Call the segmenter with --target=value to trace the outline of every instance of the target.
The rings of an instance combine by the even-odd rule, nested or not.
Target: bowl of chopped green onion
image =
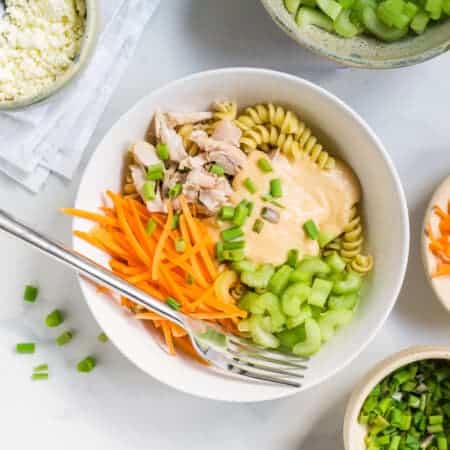
[[[413,65],[427,60],[446,52],[450,47],[450,0],[260,0],[273,19],[287,34],[301,45],[318,54],[344,65],[363,68],[378,69],[390,69]]]
[[[413,449],[448,450],[450,446],[450,347],[421,346],[406,349],[387,358],[370,370],[355,389],[349,401],[345,415],[343,431],[345,450],[394,450]]]

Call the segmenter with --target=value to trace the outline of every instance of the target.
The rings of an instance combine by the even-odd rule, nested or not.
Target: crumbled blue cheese
[[[6,8],[6,13],[0,20],[0,102],[8,102],[31,97],[40,93],[50,85],[69,68],[79,51],[85,25],[86,6],[84,0],[5,0]]]

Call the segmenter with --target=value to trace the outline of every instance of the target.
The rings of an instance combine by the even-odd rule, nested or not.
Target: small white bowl
[[[351,165],[361,180],[363,195],[363,215],[366,223],[368,245],[375,258],[375,270],[367,281],[364,296],[353,322],[344,328],[311,359],[301,390],[305,390],[322,382],[344,367],[364,349],[384,323],[396,300],[404,277],[409,247],[409,231],[407,206],[398,175],[384,147],[366,123],[353,111],[340,100],[318,86],[296,77],[268,70],[236,68],[199,73],[171,83],[144,97],[112,127],[94,153],[82,179],[76,201],[76,207],[93,211],[102,203],[102,194],[106,189],[120,190],[124,152],[132,142],[143,138],[155,109],[186,111],[205,110],[214,100],[235,99],[240,108],[257,103],[272,102],[281,104],[298,112],[330,151],[339,155]],[[81,286],[87,302],[100,325],[123,354],[144,371],[166,384],[191,394],[212,399],[242,402],[268,400],[292,395],[300,390],[271,385],[246,382],[229,378],[180,357],[174,358],[166,355],[152,338],[145,327],[126,313],[109,299],[99,294],[94,287],[81,280]],[[74,239],[74,248],[94,260],[107,264],[107,257],[84,242]],[[89,230],[91,224],[81,219],[74,219],[73,229]]]
[[[423,226],[423,230],[421,242],[422,248],[422,258],[424,265],[426,276],[438,299],[448,312],[450,312],[450,276],[431,277],[431,274],[434,270],[436,266],[436,257],[430,251],[428,247],[429,243],[429,239],[425,233],[426,226],[430,225],[433,231],[437,234],[439,233],[438,228],[439,219],[432,209],[436,205],[440,206],[446,212],[450,198],[450,174],[441,183],[433,194],[428,205],[424,218]]]
[[[31,97],[22,98],[17,100],[5,102],[0,102],[0,111],[5,110],[11,110],[20,109],[45,100],[53,95],[62,89],[78,76],[87,64],[95,46],[98,29],[98,9],[97,0],[85,0],[86,4],[86,16],[85,31],[82,40],[80,50],[74,61],[63,74],[56,79],[51,85]]]
[[[366,427],[358,422],[359,414],[365,400],[373,388],[384,378],[397,369],[410,363],[417,361],[428,359],[450,359],[450,347],[428,346],[416,346],[401,351],[381,361],[367,373],[353,391],[346,409],[343,428],[343,437],[345,450],[365,450],[364,438],[366,434]]]

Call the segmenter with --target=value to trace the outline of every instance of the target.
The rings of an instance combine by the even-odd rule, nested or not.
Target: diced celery
[[[301,1],[302,0],[284,0],[284,5],[287,11],[291,14],[295,15],[300,5]]]
[[[427,26],[430,19],[430,17],[428,13],[424,11],[420,11],[412,20],[412,21],[410,25],[411,28],[415,33],[420,34],[424,32]],[[449,3],[450,5],[450,0]]]
[[[291,285],[283,292],[281,299],[282,310],[287,316],[294,317],[299,315],[301,311],[300,309],[303,302],[305,302],[310,294],[311,289],[308,285],[304,283],[299,282]]]
[[[313,25],[326,30],[330,32],[333,31],[333,23],[331,19],[321,12],[317,10],[307,6],[301,6],[297,12],[296,21],[297,25],[302,29],[307,27]]]
[[[425,10],[429,13],[431,18],[434,20],[439,20],[442,14],[442,0],[426,0],[425,3]]]
[[[369,31],[378,38],[384,41],[389,42],[395,41],[400,39],[406,35],[408,31],[408,27],[407,26],[401,29],[390,27],[384,24],[379,20],[375,11],[372,7],[364,7],[362,14],[362,20],[364,25],[367,29]]]
[[[443,0],[442,7],[443,11],[446,15],[450,16],[450,0]]]
[[[342,272],[345,270],[346,264],[344,260],[336,253],[338,252],[333,252],[325,258],[326,262],[330,268],[332,272]]]
[[[339,15],[334,22],[334,29],[338,35],[348,38],[353,37],[360,33],[362,31],[361,27],[356,26],[350,19],[351,10],[345,8]],[[344,269],[345,267],[345,261],[344,263]]]
[[[262,324],[262,316],[254,314],[249,318],[249,327],[252,339],[256,344],[262,347],[267,348],[276,348],[280,345],[278,338],[271,333],[265,330]]]
[[[403,13],[404,4],[403,0],[385,0],[380,3],[377,8],[377,15],[380,21],[389,27],[394,27],[398,29],[401,29],[408,25],[410,19],[407,15]]]
[[[309,356],[315,353],[320,349],[321,341],[321,334],[319,326],[314,319],[309,318],[306,319],[304,324],[306,337],[304,341],[298,343],[293,347],[292,352],[299,356]]]
[[[331,270],[329,266],[322,259],[318,257],[306,257],[300,261],[295,271],[308,273],[313,274],[328,274]]]
[[[328,341],[333,335],[336,327],[345,325],[350,322],[353,315],[352,311],[346,310],[329,310],[321,315],[318,322],[319,324],[322,340],[324,342]]]
[[[225,347],[227,342],[227,338],[226,335],[215,329],[210,327],[208,327],[205,331],[197,336],[198,338],[208,344],[214,345],[220,347]]]
[[[300,342],[305,340],[306,336],[305,327],[303,326],[297,326],[297,327],[287,330],[282,331],[281,333],[277,334],[277,338],[279,339],[281,347],[291,350],[296,344]]]
[[[410,1],[409,1],[407,2],[406,2],[403,9],[403,13],[405,14],[411,19],[418,13],[419,9],[419,7],[414,3]]]
[[[360,297],[356,294],[346,294],[348,295],[333,296],[335,295],[330,296],[328,300],[328,307],[333,310],[347,309],[352,310],[358,303]]]
[[[306,304],[304,304],[300,309],[300,313],[297,315],[293,317],[288,316],[286,321],[286,325],[288,329],[291,329],[298,326],[304,323],[306,319],[312,317],[312,310],[310,305]]]
[[[290,275],[289,279],[289,283],[301,282],[309,284],[312,284],[313,273],[300,271],[302,270],[295,269]]]
[[[338,0],[343,9],[347,9],[351,8],[355,2],[355,0]],[[320,245],[320,242],[319,243]]]
[[[330,281],[318,278],[316,278],[313,283],[308,299],[308,303],[315,306],[322,307],[324,306],[333,287],[333,283]]]
[[[270,292],[266,292],[260,296],[260,301],[264,304],[267,311],[271,319],[271,332],[278,332],[282,330],[286,322],[286,318],[281,309],[279,300],[277,296]]]
[[[265,264],[261,266],[256,270],[251,272],[249,271],[243,271],[241,274],[241,282],[250,287],[256,288],[263,289],[267,288],[269,282],[275,270],[273,266],[269,264]]]
[[[256,270],[257,269],[256,265],[252,262],[248,260],[242,259],[244,260],[233,262],[231,266],[234,271],[241,272],[246,271],[251,272]]]
[[[325,14],[333,20],[335,20],[342,10],[342,6],[337,2],[333,0],[316,0],[319,7]]]
[[[271,278],[268,285],[268,289],[273,293],[279,296],[284,289],[285,289],[288,284],[290,275],[294,270],[288,265],[281,265],[277,270]]]
[[[333,272],[328,275],[324,276],[322,274],[321,278],[334,282],[338,281],[342,281],[345,277],[346,276],[346,272]]]
[[[259,314],[263,314],[265,310],[265,305],[260,300],[260,296],[253,292],[247,292],[240,300],[239,304],[240,308],[253,313]]]
[[[346,276],[344,280],[335,282],[332,290],[333,294],[341,295],[344,294],[358,293],[362,286],[362,279],[361,275],[353,272],[349,272]]]

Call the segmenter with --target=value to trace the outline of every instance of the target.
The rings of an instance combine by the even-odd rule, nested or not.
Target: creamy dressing
[[[337,161],[334,170],[323,170],[307,159],[289,160],[280,153],[271,160],[273,171],[269,173],[263,173],[256,163],[261,158],[268,158],[266,154],[259,151],[253,151],[248,157],[244,166],[234,179],[233,184],[234,191],[231,197],[231,203],[237,204],[244,199],[252,201],[254,205],[253,212],[244,225],[245,253],[247,258],[257,263],[281,264],[285,262],[288,251],[294,248],[298,249],[301,255],[315,255],[319,253],[318,242],[308,238],[303,229],[303,224],[312,218],[321,231],[333,236],[340,235],[349,220],[351,207],[360,200],[360,188],[358,180],[352,170],[344,162]],[[252,226],[265,206],[276,210],[280,215],[280,220],[276,225],[265,220],[262,231],[258,234],[252,231]],[[285,207],[281,209],[262,200],[261,196],[270,193],[270,181],[274,178],[281,178],[283,195],[278,201]],[[257,187],[257,192],[251,195],[243,185],[243,181],[249,177]]]

